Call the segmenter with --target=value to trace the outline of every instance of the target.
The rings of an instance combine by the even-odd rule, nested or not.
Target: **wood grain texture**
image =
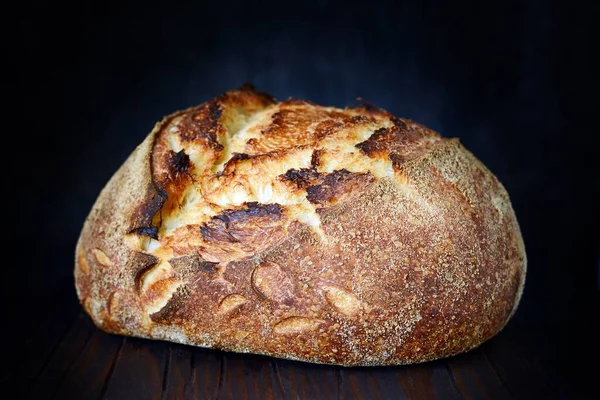
[[[87,345],[94,330],[94,328],[87,323],[86,319],[83,315],[79,314],[75,322],[63,337],[49,360],[45,365],[36,381],[36,385],[32,394],[32,398],[43,398],[47,395],[56,392],[62,381],[70,371],[72,366],[78,359],[84,349]]]
[[[134,340],[124,339],[124,342],[114,362],[112,372],[107,379],[101,398],[128,398],[161,399],[163,392],[164,370],[166,363],[167,344],[160,342],[149,345],[142,340]]]
[[[93,399],[100,398],[103,389],[112,372],[111,368],[115,362],[118,355],[123,344],[124,339],[120,337],[110,335],[106,335],[99,331],[95,330],[86,348],[84,348],[77,360],[74,362],[58,390],[56,398],[61,399],[65,398],[70,399]]]
[[[505,399],[568,398],[568,393],[521,344],[515,342],[511,336],[502,334],[475,350],[449,359],[409,366],[349,368],[305,363],[254,355],[230,353],[163,342],[110,335],[94,327],[89,319],[80,311],[57,319],[60,323],[48,332],[54,333],[45,340],[40,336],[48,333],[40,330],[28,340],[32,344],[29,362],[24,361],[17,371],[21,384],[29,383],[26,398],[39,399],[243,399],[247,400],[310,399],[338,400],[361,399]]]

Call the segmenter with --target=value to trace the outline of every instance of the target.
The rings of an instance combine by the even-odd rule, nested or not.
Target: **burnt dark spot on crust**
[[[256,157],[248,154],[242,153],[233,153],[232,157],[228,160],[225,166],[226,167],[236,164],[239,161],[247,160]]]
[[[390,140],[390,129],[386,128],[380,128],[373,133],[370,138],[362,142],[354,145],[365,153],[369,155],[373,154],[379,151],[386,150],[389,148]]]
[[[367,173],[356,173],[350,172],[344,169],[327,174],[317,172],[315,168],[305,168],[300,170],[293,169],[289,170],[284,174],[280,176],[280,179],[284,179],[294,183],[298,189],[306,189],[307,193],[307,198],[310,202],[324,206],[336,202],[343,197],[350,194],[365,184],[373,180],[373,176]]]
[[[169,162],[171,178],[175,179],[181,175],[187,173],[189,169],[190,165],[190,160],[188,156],[183,149],[178,152],[170,151],[170,155]]]
[[[259,231],[261,226],[268,226],[274,222],[279,221],[282,217],[282,208],[277,204],[268,204],[264,205],[253,202],[247,204],[246,209],[236,210],[227,210],[222,214],[214,217],[207,223],[201,227],[201,233],[204,239],[208,242],[213,242],[217,241],[235,243],[244,242],[253,231]]]
[[[307,189],[307,199],[311,202],[322,206],[329,205],[338,201],[343,197],[351,194],[366,184],[374,180],[373,175],[362,173],[353,173],[343,169],[332,173],[325,176],[322,183]]]
[[[300,189],[305,189],[312,186],[319,184],[323,179],[323,175],[319,173],[313,168],[305,168],[301,169],[291,169],[281,176],[284,179],[292,182]]]
[[[427,129],[421,129],[416,125],[409,125],[405,122],[398,119],[393,127],[387,128],[381,128],[375,131],[371,137],[355,146],[369,156],[385,154],[395,157],[396,163],[411,159],[421,154],[423,150],[429,148],[442,138],[434,132]]]
[[[219,122],[222,112],[222,106],[215,100],[203,104],[193,111],[185,114],[178,125],[179,130],[182,141],[191,142],[198,140],[202,140],[213,149],[217,151],[223,151],[223,146],[217,141],[217,134],[225,128]]]
[[[132,234],[136,234],[142,236],[147,236],[154,239],[158,239],[158,228],[153,226],[149,226],[151,227],[140,227],[133,229],[128,233]]]
[[[223,214],[213,217],[213,219],[217,219],[222,221],[229,225],[229,224],[242,223],[255,218],[270,217],[268,218],[279,219],[282,211],[279,204],[259,204],[256,202],[247,203],[247,208],[240,210],[226,210]]]
[[[175,292],[171,298],[164,307],[160,310],[150,315],[150,319],[154,322],[168,325],[181,323],[181,316],[178,315],[178,311],[183,307],[185,303],[185,299],[187,298],[188,288],[185,286],[180,286]]]
[[[229,161],[234,162],[240,160],[246,160],[251,158],[251,156],[247,154],[241,153],[233,153],[232,157]]]
[[[133,210],[130,225],[129,233],[135,233],[149,236],[156,239],[157,230],[155,234],[153,230],[154,229],[158,229],[153,226],[153,219],[156,214],[162,207],[167,199],[167,193],[163,188],[151,183],[149,193],[149,199],[138,206],[137,208]]]
[[[361,115],[355,115],[357,116],[352,116],[349,121],[353,124],[358,124],[363,123],[369,121],[371,118]]]

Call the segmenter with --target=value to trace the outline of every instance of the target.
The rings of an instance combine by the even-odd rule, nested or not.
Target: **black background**
[[[182,7],[169,4],[132,4],[80,3],[71,5],[32,1],[8,10],[5,40],[5,97],[11,113],[4,114],[3,157],[5,161],[3,190],[5,232],[10,239],[4,250],[4,328],[11,349],[31,332],[36,316],[61,299],[76,303],[72,277],[74,247],[84,219],[103,185],[163,115],[195,105],[248,81],[279,98],[298,97],[333,106],[354,105],[357,95],[398,115],[423,123],[449,137],[457,137],[498,176],[508,190],[524,236],[529,263],[525,293],[519,311],[504,332],[527,344],[542,365],[563,381],[566,388],[583,392],[597,376],[597,334],[599,287],[599,234],[600,175],[598,148],[598,44],[593,42],[598,13],[580,2],[509,2],[440,3],[413,1],[398,3],[267,3],[213,2]],[[592,359],[592,368],[582,365],[583,359]]]

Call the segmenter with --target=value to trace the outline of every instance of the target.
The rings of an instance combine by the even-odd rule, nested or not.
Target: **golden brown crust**
[[[82,305],[98,326],[109,332],[321,363],[348,365],[382,365],[414,363],[452,355],[475,347],[499,331],[515,311],[524,285],[526,263],[523,242],[507,193],[494,176],[455,139],[444,139],[429,129],[376,108],[333,109],[299,101],[276,102],[246,86],[202,105],[164,118],[105,186],[85,223],[76,251],[75,283]]]

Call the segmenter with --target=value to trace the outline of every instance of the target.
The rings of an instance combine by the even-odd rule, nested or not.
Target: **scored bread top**
[[[387,177],[403,178],[400,173],[395,174],[393,165],[399,165],[442,140],[438,134],[414,122],[398,118],[383,110],[370,106],[342,109],[318,106],[306,101],[290,100],[279,103],[247,86],[172,116],[162,124],[154,143],[152,162],[153,178],[163,196],[151,225],[132,226],[130,245],[161,260],[141,280],[141,291],[146,292],[160,281],[160,295],[153,294],[147,305],[149,312],[160,310],[183,282],[177,278],[169,260],[195,252],[207,263],[225,263],[251,257],[284,238],[299,226],[308,225],[327,240],[320,228],[319,209],[331,206],[358,192],[375,179]]]

